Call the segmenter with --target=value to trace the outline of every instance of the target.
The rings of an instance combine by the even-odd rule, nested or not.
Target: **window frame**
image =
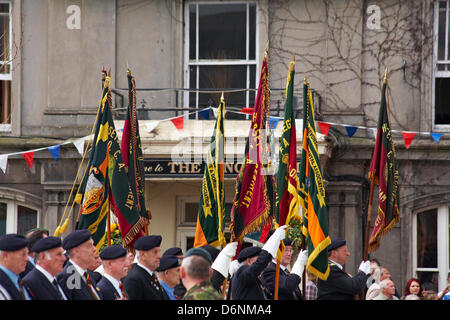
[[[418,278],[418,272],[439,272],[438,290],[442,290],[447,283],[447,277],[450,270],[449,262],[450,256],[449,249],[450,251],[449,236],[450,231],[449,229],[450,203],[436,207],[430,207],[421,209],[413,214],[412,225],[412,241],[413,239],[412,248],[412,254],[413,274]],[[417,245],[417,223],[418,215],[432,209],[437,209],[437,256],[437,268],[428,268],[418,267]]]
[[[438,65],[443,63],[447,63],[450,68],[450,50],[447,50],[449,43],[450,29],[449,31],[450,17],[450,1],[446,0],[446,27],[445,48],[444,52],[448,59],[444,60],[438,60],[438,56],[439,20],[439,7],[441,0],[439,0],[434,3],[434,27],[433,48],[432,89],[432,130],[447,132],[450,132],[450,120],[448,124],[436,124],[435,120],[436,118],[436,91],[436,78],[450,78],[450,71],[442,71],[438,70]]]
[[[185,24],[184,31],[184,88],[195,89],[199,89],[199,66],[225,66],[242,65],[247,66],[246,79],[247,89],[255,89],[250,87],[250,66],[255,66],[255,86],[257,86],[259,79],[258,71],[259,61],[259,33],[258,22],[259,24],[258,11],[259,5],[257,1],[186,1],[184,9],[184,20]],[[231,59],[227,60],[215,59],[199,59],[198,24],[198,9],[201,4],[207,5],[214,4],[220,5],[231,4],[246,4],[246,59]],[[190,60],[190,35],[189,30],[190,24],[189,5],[196,5],[196,50],[195,48],[196,55],[195,59]],[[255,19],[256,30],[255,31],[255,59],[249,59],[249,36],[250,32],[249,23],[250,19],[249,14],[249,8],[250,4],[254,4],[256,8]],[[194,108],[199,109],[199,92],[195,92],[195,106],[190,106],[189,96],[190,91],[185,89],[183,97],[183,108]],[[190,88],[190,66],[194,66],[197,68],[196,77],[196,88]],[[250,91],[246,90],[246,107],[253,107],[250,97]],[[189,111],[184,111],[185,117],[189,115]],[[198,114],[195,114],[195,120],[198,120]]]
[[[12,1],[0,1],[0,4],[8,4],[9,8],[9,14],[8,12],[9,20],[9,53],[10,57],[9,61],[0,61],[1,64],[8,64],[9,66],[9,73],[5,74],[4,73],[0,73],[0,81],[11,81],[11,88],[12,86],[12,61],[11,57],[12,53],[12,44],[13,40],[12,25]],[[10,97],[10,104],[9,109],[10,115],[10,122],[8,123],[0,123],[0,133],[10,133],[12,130],[11,121],[12,123],[12,110],[11,95]],[[1,105],[0,108],[2,107]]]
[[[18,206],[25,207],[36,211],[36,227],[40,227],[40,210],[36,207],[27,203],[15,200],[4,198],[0,198],[0,203],[6,203],[6,234],[11,233],[17,233],[18,227]]]

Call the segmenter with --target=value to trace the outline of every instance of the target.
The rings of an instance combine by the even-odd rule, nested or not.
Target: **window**
[[[255,91],[246,91],[247,87],[255,89],[256,85],[257,47],[256,18],[257,8],[255,2],[206,2],[197,3],[189,2],[186,7],[185,54],[185,87],[193,89],[204,89],[197,92],[186,92],[184,98],[185,107],[200,109],[210,106],[217,107],[221,93],[207,93],[212,90],[220,91],[224,89],[236,89],[236,92],[228,93],[225,97],[228,109],[239,110],[244,107],[252,107],[255,99]],[[199,117],[196,113],[191,117]]]
[[[414,234],[413,239],[414,272],[423,286],[426,282],[428,286],[434,287],[436,291],[442,290],[447,283],[447,276],[450,271],[449,251],[450,249],[449,236],[450,206],[440,207],[417,213],[413,221],[413,230]]]
[[[38,226],[38,211],[32,208],[21,205],[14,201],[10,200],[0,200],[0,235],[10,233],[17,233],[23,235],[25,234],[25,232]]]
[[[12,78],[11,73],[11,38],[12,34],[11,29],[11,4],[8,2],[0,1],[0,131],[11,131],[11,82]]]
[[[184,196],[182,197],[177,197],[177,242],[179,247],[182,248],[183,252],[193,247],[194,243],[198,211],[199,197],[190,196]],[[229,203],[225,203],[225,215],[224,219],[225,225],[225,238],[228,244],[231,234],[230,236],[229,225],[231,220],[230,215],[232,204],[231,202]]]

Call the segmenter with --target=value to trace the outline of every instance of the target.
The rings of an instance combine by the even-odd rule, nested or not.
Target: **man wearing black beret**
[[[135,241],[134,247],[138,253],[137,263],[133,264],[131,269],[123,280],[124,285],[130,300],[169,300],[168,296],[162,288],[156,276],[155,271],[160,266],[161,252],[160,246],[162,239],[160,235],[151,235],[149,236],[144,236]]]
[[[293,249],[291,240],[286,237],[283,241],[285,248],[282,254],[279,273],[278,294],[278,300],[301,300],[302,298],[299,286],[307,260],[307,254],[306,250],[302,250],[299,254],[290,273],[287,272],[287,267],[290,263]],[[269,296],[273,297],[275,289],[276,268],[277,262],[276,258],[272,260],[264,271],[261,277],[264,287],[267,291]]]
[[[358,295],[365,286],[370,273],[370,261],[361,262],[358,272],[353,278],[343,270],[343,266],[350,255],[346,243],[345,239],[334,239],[328,247],[328,251],[330,271],[328,278],[324,280],[319,279],[317,287],[318,287],[318,293],[317,300],[353,300],[356,295]]]
[[[241,263],[241,265],[237,271],[233,274],[231,285],[231,298],[234,300],[265,300],[266,298],[262,288],[262,283],[260,279],[260,275],[267,266],[270,261],[275,258],[281,241],[285,238],[285,232],[286,226],[280,226],[273,234],[264,245],[262,249],[258,247],[252,247],[246,248],[239,253],[238,259]]]
[[[103,276],[98,283],[98,285],[104,300],[127,300],[128,298],[125,288],[121,280],[123,278],[127,275],[128,271],[127,251],[122,246],[116,245],[108,246],[100,252],[100,259],[101,257],[104,272]]]
[[[28,249],[27,247],[29,240],[22,236],[17,234],[8,234],[0,236],[0,300],[30,300],[30,297],[26,290],[23,286],[22,281],[19,276],[20,273],[24,271],[28,260]]]
[[[156,269],[159,281],[163,289],[164,289],[170,300],[178,300],[178,297],[174,294],[174,287],[180,283],[180,259],[173,255],[163,255],[160,261],[160,266]]]
[[[23,282],[28,291],[31,296],[32,300],[67,300],[64,293],[58,283],[55,277],[62,271],[64,263],[66,259],[62,245],[61,239],[56,237],[45,237],[40,240],[32,247],[32,251],[36,253],[35,258],[36,266],[24,277]]]
[[[102,297],[94,278],[93,272],[87,269],[95,259],[96,248],[95,248],[91,233],[89,230],[84,229],[82,230],[76,230],[72,232],[63,240],[62,245],[68,256],[69,260],[64,267],[62,272],[57,275],[57,281],[62,288],[66,297],[70,300],[101,300]]]

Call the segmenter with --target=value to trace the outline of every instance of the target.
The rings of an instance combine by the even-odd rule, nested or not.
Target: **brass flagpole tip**
[[[384,82],[386,83],[388,79],[388,70],[389,69],[385,68],[384,77]]]
[[[220,100],[223,101],[224,99],[224,92],[222,92]]]

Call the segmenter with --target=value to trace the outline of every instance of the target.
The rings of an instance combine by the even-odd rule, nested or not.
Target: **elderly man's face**
[[[345,245],[333,250],[330,256],[330,259],[342,265],[344,265],[350,255],[350,253],[346,245]]]
[[[152,271],[154,271],[158,268],[160,264],[161,254],[161,249],[160,247],[156,247],[146,251],[140,251],[139,254],[139,260],[141,263]]]
[[[17,275],[24,271],[26,267],[26,264],[28,260],[28,249],[26,246],[25,248],[15,251],[3,251],[2,254],[1,260],[3,265]]]

